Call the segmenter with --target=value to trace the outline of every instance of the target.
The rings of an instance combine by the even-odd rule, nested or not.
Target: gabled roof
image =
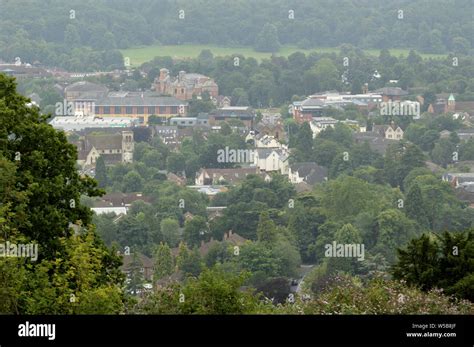
[[[122,149],[122,135],[118,133],[113,134],[104,134],[96,135],[90,134],[85,136],[86,144],[86,148],[94,146],[97,150],[114,149]]]
[[[294,163],[291,167],[291,172],[298,172],[299,177],[302,177],[306,183],[311,185],[325,181],[328,175],[328,170],[324,167],[320,166],[314,162],[302,162],[300,163]]]
[[[141,264],[144,268],[153,268],[153,260],[143,254],[139,253],[141,254],[138,254],[138,259]],[[123,255],[123,261],[122,270],[126,271],[130,269],[131,265],[133,262],[133,256],[132,254],[130,255]]]
[[[278,148],[257,148],[256,151],[259,159],[265,159],[269,157],[273,152],[276,152],[278,156],[282,156],[283,154],[282,150]]]

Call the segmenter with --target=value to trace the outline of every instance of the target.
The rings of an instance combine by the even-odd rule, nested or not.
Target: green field
[[[253,48],[247,47],[225,47],[209,45],[155,45],[126,49],[121,51],[124,57],[129,57],[131,66],[138,66],[153,59],[158,56],[169,56],[180,59],[197,57],[202,50],[206,49],[210,49],[215,56],[231,56],[235,54],[240,54],[246,57],[253,57],[258,60],[270,57],[271,53],[256,52]],[[307,50],[298,48],[294,46],[282,46],[277,55],[284,56],[288,56],[297,51],[306,53],[315,52],[326,53],[339,52],[339,48],[320,48]],[[390,49],[391,54],[397,56],[406,56],[410,49]],[[420,54],[425,58],[441,58],[447,56],[440,54]],[[379,56],[380,50],[372,49],[368,50],[363,50],[368,54]]]

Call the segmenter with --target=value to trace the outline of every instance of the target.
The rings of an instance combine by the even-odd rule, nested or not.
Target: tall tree
[[[108,185],[107,178],[107,174],[104,157],[100,155],[96,162],[95,171],[95,179],[97,180],[99,188],[104,188]]]
[[[256,38],[255,43],[255,50],[263,52],[278,52],[280,47],[280,41],[279,43],[278,32],[276,26],[270,23],[266,23],[261,31]]]
[[[270,245],[275,244],[277,237],[277,231],[274,222],[270,219],[268,211],[264,211],[260,214],[259,223],[258,221],[257,231],[258,241],[266,243]]]
[[[160,243],[155,252],[155,265],[154,280],[157,280],[167,276],[171,275],[174,271],[173,259],[170,247],[166,244]]]
[[[426,227],[428,222],[426,214],[422,195],[421,190],[418,184],[414,184],[410,186],[407,194],[405,206],[406,210],[406,215],[410,218],[418,222],[420,226]]]
[[[0,74],[0,163],[2,180],[0,217],[3,232],[0,236],[0,242],[21,240],[21,243],[37,245],[39,250],[37,259],[24,259],[16,264],[8,264],[17,267],[18,278],[13,282],[3,282],[0,292],[17,293],[9,298],[11,313],[56,314],[74,312],[75,307],[69,297],[98,298],[105,293],[118,300],[113,307],[113,312],[117,313],[122,309],[121,286],[123,278],[119,270],[120,259],[107,249],[91,225],[92,215],[90,209],[80,203],[80,196],[100,196],[104,191],[97,189],[97,182],[89,177],[80,177],[76,169],[77,149],[67,142],[65,134],[56,130],[47,123],[47,117],[40,114],[39,109],[29,104],[28,99],[18,94],[13,79]],[[97,301],[98,306],[106,310],[111,306],[104,307]],[[71,224],[77,225],[76,232],[71,228]],[[8,278],[0,272],[0,278]],[[6,269],[2,263],[0,270]]]

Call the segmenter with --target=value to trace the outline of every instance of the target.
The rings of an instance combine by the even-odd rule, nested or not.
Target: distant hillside
[[[65,0],[0,0],[0,59],[11,61],[17,57],[30,62],[37,60],[46,64],[75,69],[86,66],[112,67],[120,63],[123,58],[118,50],[141,45],[209,44],[223,46],[241,46],[254,47],[260,51],[278,51],[279,45],[289,45],[307,49],[318,47],[336,47],[345,43],[366,49],[397,48],[414,48],[423,53],[445,53],[467,54],[472,53],[474,45],[474,28],[472,20],[473,4],[470,0],[308,0]]]

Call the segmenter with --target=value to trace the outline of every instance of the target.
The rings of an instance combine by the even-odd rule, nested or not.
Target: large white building
[[[136,121],[132,118],[122,117],[103,117],[105,118],[94,116],[57,116],[51,120],[49,124],[54,128],[59,130],[70,131],[81,131],[88,128],[128,128],[133,127]]]

